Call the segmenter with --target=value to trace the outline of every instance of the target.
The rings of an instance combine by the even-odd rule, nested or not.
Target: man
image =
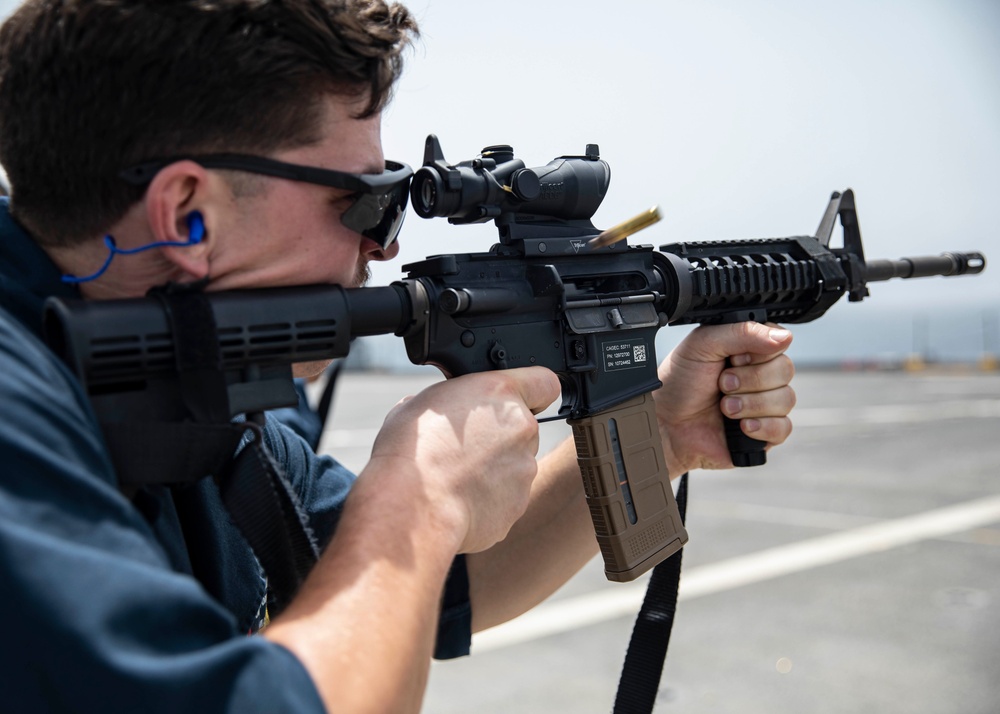
[[[370,260],[388,260],[397,253],[392,215],[366,221],[350,210],[396,180],[380,149],[380,113],[400,69],[400,54],[416,27],[404,8],[373,0],[180,0],[153,4],[136,0],[39,0],[26,3],[0,30],[0,161],[8,171],[13,194],[0,219],[0,415],[0,571],[6,616],[3,705],[17,711],[291,711],[394,712],[419,710],[431,655],[467,652],[469,632],[496,625],[534,606],[579,569],[597,550],[570,441],[538,462],[536,414],[559,396],[559,380],[542,367],[477,374],[437,384],[393,408],[374,444],[371,460],[356,480],[331,459],[318,457],[292,432],[269,421],[264,441],[287,473],[325,550],[293,603],[261,631],[265,585],[251,553],[230,524],[210,479],[182,492],[152,486],[125,498],[82,388],[38,338],[41,302],[49,294],[102,299],[143,295],[153,285],[204,282],[206,290],[316,283],[361,285]],[[761,324],[698,330],[662,364],[657,406],[670,473],[731,466],[722,435],[720,405],[755,437],[779,445],[790,433],[789,332]],[[271,175],[261,158],[326,171],[302,181]],[[246,157],[238,170],[207,157],[236,153]]]

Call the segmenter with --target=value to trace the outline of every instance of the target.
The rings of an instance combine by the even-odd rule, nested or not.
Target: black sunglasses
[[[342,224],[372,240],[386,249],[396,240],[405,215],[409,194],[409,184],[413,172],[409,165],[387,160],[382,174],[358,174],[293,164],[258,156],[238,154],[211,154],[200,156],[183,156],[143,163],[121,171],[118,176],[131,185],[140,186],[148,184],[163,167],[181,160],[191,160],[206,168],[236,170],[326,186],[355,192],[356,200],[342,215]]]

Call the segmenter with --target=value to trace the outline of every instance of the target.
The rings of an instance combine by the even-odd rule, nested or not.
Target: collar
[[[40,335],[43,305],[46,297],[80,298],[77,287],[62,282],[60,270],[23,227],[10,216],[8,197],[0,197],[0,308],[5,309],[34,334]]]

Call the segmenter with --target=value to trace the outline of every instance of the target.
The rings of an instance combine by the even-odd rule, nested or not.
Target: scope
[[[453,224],[480,223],[510,214],[567,221],[590,220],[603,200],[610,184],[610,167],[600,156],[597,144],[588,144],[583,156],[560,156],[541,167],[527,168],[522,160],[515,158],[512,146],[496,145],[485,147],[477,158],[451,165],[445,161],[439,141],[435,135],[429,135],[426,140],[423,166],[415,173],[411,185],[411,200],[415,211],[423,218],[446,217]]]

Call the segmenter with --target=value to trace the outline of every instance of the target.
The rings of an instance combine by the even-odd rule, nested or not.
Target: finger
[[[792,343],[792,332],[773,323],[740,323],[745,331],[736,339],[744,339],[757,346],[750,347],[739,353],[731,353],[729,360],[732,366],[739,367],[768,362],[783,354]]]
[[[787,416],[795,406],[796,398],[794,390],[788,385],[780,388],[762,392],[733,395],[727,395],[722,398],[720,408],[725,415],[734,418],[744,419],[748,418],[781,417]]]
[[[561,394],[561,387],[558,377],[550,370],[543,367],[524,367],[504,371],[505,375],[513,379],[513,384],[517,392],[528,408],[534,415],[543,411],[555,401]]]
[[[690,334],[691,339],[685,346],[688,352],[686,356],[699,361],[717,361],[729,358],[738,366],[748,364],[753,360],[761,357],[771,358],[784,352],[792,342],[792,335],[790,331],[773,324],[765,324],[753,322],[741,322],[732,324],[704,327],[700,327]]]
[[[792,421],[787,417],[765,417],[763,418],[754,418],[742,419],[740,423],[742,431],[748,436],[768,443],[766,448],[782,444],[790,435],[793,428]]]
[[[772,357],[768,360],[741,367],[729,367],[720,374],[719,381],[719,388],[721,392],[728,394],[761,392],[779,388],[788,384],[794,376],[795,370],[793,361],[786,354],[780,354]]]

